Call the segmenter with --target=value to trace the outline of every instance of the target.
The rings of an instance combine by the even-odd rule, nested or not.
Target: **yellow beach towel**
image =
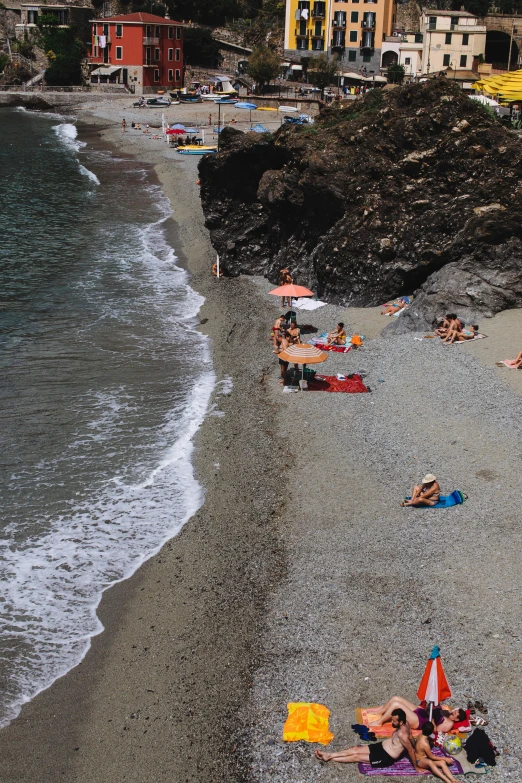
[[[283,729],[283,740],[289,742],[303,740],[326,745],[332,740],[334,736],[328,729],[329,710],[322,704],[302,702],[300,703],[287,703],[288,716]]]

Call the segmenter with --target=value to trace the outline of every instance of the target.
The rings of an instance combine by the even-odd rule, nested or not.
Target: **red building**
[[[183,83],[183,24],[163,17],[140,12],[96,20],[92,20],[92,42],[91,55],[88,59],[88,64],[99,66],[92,69],[90,78],[92,84],[122,84],[134,86],[136,94],[153,93],[160,89],[167,90],[175,90],[181,88]]]

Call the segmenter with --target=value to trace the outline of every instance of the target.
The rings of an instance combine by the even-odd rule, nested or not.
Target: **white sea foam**
[[[79,167],[82,174],[86,176],[97,185],[100,185],[100,181],[94,172],[91,171],[81,164],[80,163]]]
[[[104,630],[95,612],[105,589],[133,574],[142,563],[158,552],[165,542],[174,536],[203,503],[204,492],[194,475],[192,463],[193,439],[207,413],[216,378],[211,368],[207,339],[197,331],[197,314],[204,300],[188,284],[188,274],[177,265],[174,252],[164,236],[164,222],[170,215],[169,204],[158,187],[154,204],[161,210],[161,219],[144,228],[130,227],[139,243],[135,259],[118,259],[119,274],[136,284],[132,264],[140,264],[145,270],[151,292],[139,296],[144,308],[161,315],[165,341],[178,341],[181,329],[193,336],[202,370],[177,404],[165,415],[162,425],[151,435],[157,454],[155,464],[134,465],[133,480],[109,471],[103,487],[79,500],[72,496],[67,503],[68,511],[52,519],[42,516],[45,525],[35,524],[34,530],[46,528],[42,536],[20,537],[11,526],[4,528],[4,539],[0,541],[0,558],[3,573],[0,585],[0,616],[2,620],[4,650],[15,649],[22,658],[12,677],[4,702],[0,725],[6,725],[28,701],[81,661],[90,647],[92,637]],[[81,438],[108,441],[121,424],[133,403],[125,387],[93,392],[91,417],[82,430]],[[64,123],[55,129],[63,142],[77,152],[76,127]],[[105,315],[125,321],[125,311],[120,315],[110,308]],[[107,251],[117,258],[118,248],[108,241]],[[156,346],[144,344],[143,351],[152,356]],[[91,283],[88,274],[82,284],[87,292]],[[78,451],[79,441],[73,441],[70,448]],[[91,275],[105,273],[102,266]],[[23,472],[23,467],[12,479],[17,480]],[[230,378],[221,382],[223,391]],[[63,486],[56,475],[55,486]]]
[[[62,122],[58,125],[54,126],[53,129],[62,144],[69,150],[77,154],[82,148],[86,146],[86,142],[82,142],[77,139],[78,133],[76,126],[71,123]],[[78,162],[79,168],[81,173],[97,185],[100,185],[100,181],[96,174]]]

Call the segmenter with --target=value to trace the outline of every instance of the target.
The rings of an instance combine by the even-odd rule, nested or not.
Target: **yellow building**
[[[395,0],[287,0],[286,7],[285,38],[285,56],[294,59],[304,56],[311,57],[320,52],[337,55],[341,60],[341,70],[348,71],[366,70],[368,74],[380,72],[382,42],[385,36],[390,35],[395,19]]]

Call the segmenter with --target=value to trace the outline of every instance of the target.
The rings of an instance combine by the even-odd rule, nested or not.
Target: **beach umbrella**
[[[445,700],[451,697],[451,691],[445,675],[440,657],[440,651],[438,646],[434,646],[424,672],[417,694],[419,700],[430,704],[430,721],[431,719],[433,706],[441,704]]]
[[[293,284],[286,284],[270,291],[269,293],[276,296],[296,298],[303,297],[314,296],[313,292],[303,286],[296,285],[292,283]]]
[[[178,129],[185,130],[185,126],[183,124],[179,123],[173,123],[175,124],[171,124],[170,127],[172,129]]]
[[[251,114],[252,110],[253,110],[257,109],[257,105],[252,103],[246,102],[238,102],[235,104],[235,108],[243,109],[245,110],[249,110],[250,112],[250,116],[249,120],[251,124],[252,121]]]
[[[186,133],[187,132],[183,129],[177,128],[170,128],[166,130],[166,135],[182,135]]]
[[[304,375],[307,364],[313,364],[322,363],[327,360],[328,354],[320,350],[313,345],[309,344],[294,344],[278,354],[278,358],[291,363],[303,365],[302,376],[302,380],[304,380]]]
[[[257,123],[255,126],[251,127],[251,131],[259,133],[269,133],[269,130],[261,124]]]

